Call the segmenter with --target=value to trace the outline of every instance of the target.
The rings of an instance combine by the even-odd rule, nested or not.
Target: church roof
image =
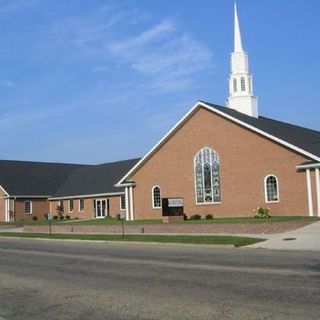
[[[320,158],[320,132],[299,126],[276,120],[261,116],[257,118],[249,116],[245,114],[239,112],[233,109],[212,104],[204,101],[200,101],[209,106],[222,112],[227,115],[239,120],[256,128],[260,130],[284,141],[310,153]]]
[[[21,161],[0,160],[0,185],[8,195],[22,197],[53,197],[98,194],[103,194],[122,191],[114,187],[114,184],[133,166],[137,163],[139,159],[134,159],[96,165],[86,165]]]
[[[51,163],[7,160],[0,160],[0,185],[10,196],[49,196],[55,193],[59,187],[69,176],[73,172],[77,169],[85,166],[83,165],[71,164]]]
[[[73,196],[113,193],[118,193],[122,191],[114,186],[116,182],[141,159],[131,159],[127,160],[85,167],[75,170],[61,186],[53,196],[55,198]]]

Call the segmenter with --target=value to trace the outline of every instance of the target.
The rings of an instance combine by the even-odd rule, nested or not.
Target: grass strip
[[[224,245],[233,245],[237,247],[253,244],[259,242],[264,241],[265,239],[231,236],[212,236],[174,235],[126,235],[123,239],[122,235],[87,234],[54,234],[50,235],[46,233],[21,233],[1,232],[0,237],[10,237],[31,238],[54,239],[90,240],[111,241],[155,242],[162,243],[171,243],[194,244]]]

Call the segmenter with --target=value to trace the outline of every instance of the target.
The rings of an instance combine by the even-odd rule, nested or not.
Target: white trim
[[[135,172],[153,153],[155,151],[192,115],[198,108],[203,107],[210,111],[220,115],[238,124],[264,136],[286,147],[306,156],[312,159],[320,162],[320,157],[314,155],[296,146],[276,137],[261,130],[255,127],[233,117],[208,105],[202,101],[198,101],[172,128],[144,157],[122,178],[119,181],[115,186],[121,187],[123,182]]]
[[[69,213],[73,213],[74,209],[74,199],[69,199],[68,202],[68,211]],[[71,211],[70,204],[72,200],[73,204],[73,208]]]
[[[160,209],[162,208],[162,204],[161,189],[159,185],[154,185],[151,190],[152,200],[152,209]],[[159,188],[160,194],[160,206],[155,206],[154,199],[154,190],[155,188]]]
[[[125,210],[126,203],[125,194],[124,195],[120,195],[119,200],[120,206],[119,204],[120,210]],[[122,207],[122,197],[124,197],[124,207]]]
[[[9,196],[9,194],[0,184],[0,187],[4,193],[8,196]]]
[[[54,200],[60,200],[64,199],[65,200],[69,199],[84,198],[92,198],[104,196],[115,196],[120,195],[125,193],[123,192],[115,192],[111,193],[106,193],[98,194],[80,195],[72,196],[56,197],[48,198],[49,201]]]
[[[311,164],[299,165],[295,167],[298,169],[309,169],[316,168],[320,168],[320,163],[313,163],[315,164]]]
[[[279,185],[279,181],[278,177],[274,174],[269,174],[265,176],[264,181],[264,186],[265,202],[268,203],[279,203],[280,201],[280,194]],[[277,196],[278,200],[274,201],[275,200],[271,201],[268,200],[267,183],[267,179],[270,177],[274,177],[276,179],[277,189]]]
[[[134,220],[134,213],[133,198],[133,187],[131,187],[133,186],[129,187],[130,203],[130,220]]]
[[[33,208],[32,201],[27,200],[25,201],[24,202],[24,213],[28,215],[31,215],[33,212]],[[26,210],[26,203],[29,202],[30,204],[30,212],[27,213]]]
[[[84,212],[85,210],[85,200],[84,199],[79,199],[78,200],[78,211],[80,212]],[[81,207],[80,202],[82,200],[83,202],[83,208],[81,211]]]
[[[320,169],[318,168],[316,168],[315,171],[316,186],[317,202],[317,214],[319,218],[320,216]]]
[[[29,198],[36,199],[47,199],[51,196],[50,195],[44,196],[46,195],[12,195],[8,197],[13,197],[17,199]]]
[[[128,187],[125,187],[125,196],[126,206],[125,210],[126,214],[126,220],[129,220],[130,215],[129,208],[129,198]]]
[[[312,189],[311,180],[310,169],[307,169],[306,172],[307,183],[308,199],[308,206],[309,216],[313,216],[313,206]]]

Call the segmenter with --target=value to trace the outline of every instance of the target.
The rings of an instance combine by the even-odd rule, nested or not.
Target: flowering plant
[[[270,208],[257,207],[257,208],[253,210],[254,216],[256,218],[271,218]]]

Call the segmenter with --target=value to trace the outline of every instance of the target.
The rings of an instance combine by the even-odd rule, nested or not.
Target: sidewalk
[[[269,240],[252,245],[250,245],[245,248],[259,248],[277,250],[303,250],[320,251],[320,221],[319,221],[303,227],[289,232],[285,232],[280,234],[266,235],[262,235],[260,234],[260,238],[265,238]],[[255,235],[251,234],[245,236],[255,237],[259,237],[259,235]]]

